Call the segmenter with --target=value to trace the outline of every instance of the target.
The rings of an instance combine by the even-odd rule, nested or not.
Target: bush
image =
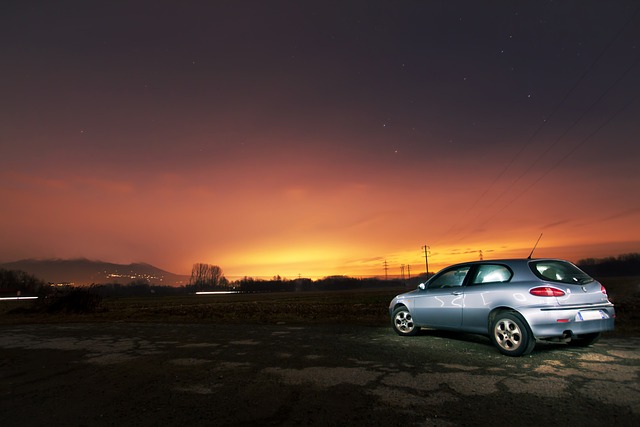
[[[44,303],[44,307],[40,310],[51,314],[60,313],[69,313],[82,314],[107,311],[102,305],[102,297],[95,292],[93,288],[74,288],[66,292],[46,299]]]

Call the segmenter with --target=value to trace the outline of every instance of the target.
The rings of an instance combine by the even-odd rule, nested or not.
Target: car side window
[[[512,273],[506,266],[494,264],[482,264],[484,265],[479,265],[473,278],[471,282],[472,285],[487,283],[495,283],[506,282],[510,280],[512,276]]]
[[[439,289],[453,287],[458,287],[462,285],[467,274],[470,268],[469,266],[464,266],[444,272],[429,283],[428,289]]]

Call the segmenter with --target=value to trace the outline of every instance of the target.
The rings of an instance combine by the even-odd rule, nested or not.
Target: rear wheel
[[[569,345],[579,347],[584,347],[589,346],[597,342],[601,338],[601,333],[597,332],[598,333],[583,334],[571,339],[568,343]]]
[[[496,315],[491,326],[490,336],[492,341],[501,353],[508,356],[522,356],[530,353],[535,346],[535,340],[526,321],[518,313],[512,312],[501,312]]]
[[[392,325],[394,330],[398,335],[405,336],[412,336],[417,334],[420,328],[416,326],[414,322],[411,314],[406,307],[402,306],[395,309],[392,314]]]

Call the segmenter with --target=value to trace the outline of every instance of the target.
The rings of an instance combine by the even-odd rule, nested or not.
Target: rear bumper
[[[527,309],[521,313],[527,321],[534,336],[539,339],[579,335],[593,333],[610,331],[614,329],[615,319],[615,311],[612,303],[607,305],[583,307],[578,307],[555,309],[543,308]]]

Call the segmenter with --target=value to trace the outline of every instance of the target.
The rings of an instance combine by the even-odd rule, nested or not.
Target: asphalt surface
[[[349,325],[242,325],[113,323],[107,324],[0,325],[0,413],[3,426],[60,426],[287,425],[403,426],[506,425],[568,425],[581,426],[640,425],[640,338],[605,337],[591,348],[578,349],[562,345],[539,344],[531,355],[520,358],[503,357],[484,336],[426,331],[416,337],[398,337],[390,328]]]

